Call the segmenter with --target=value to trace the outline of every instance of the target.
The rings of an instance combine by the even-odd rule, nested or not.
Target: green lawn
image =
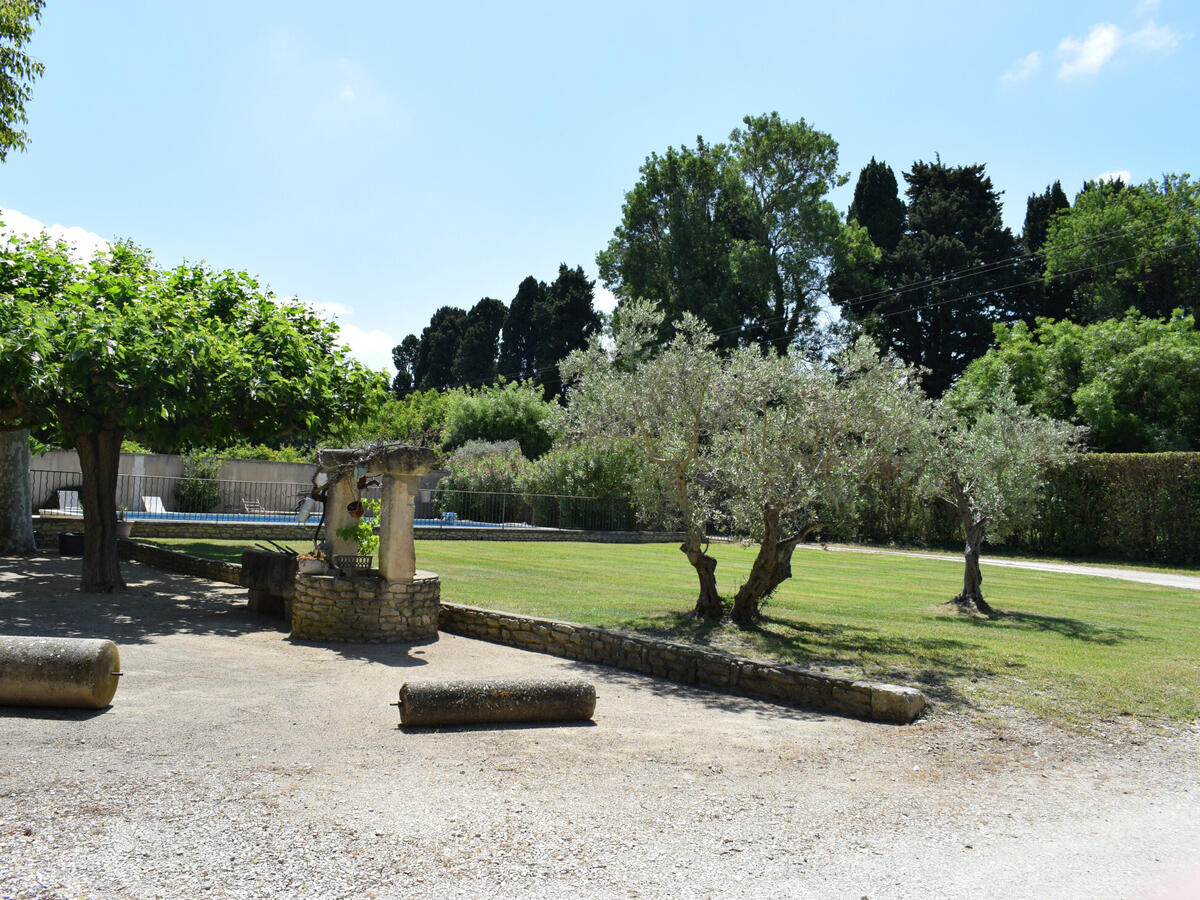
[[[794,557],[794,577],[773,596],[761,627],[751,631],[699,623],[685,615],[695,598],[697,581],[682,555],[674,545],[421,541],[417,547],[418,566],[439,573],[445,601],[650,633],[852,675],[920,686],[942,703],[990,714],[1009,704],[1057,721],[1077,724],[1128,714],[1144,720],[1192,720],[1200,716],[1200,592],[1156,587],[1112,579],[1043,573],[983,565],[985,596],[1003,615],[990,620],[962,616],[943,603],[961,586],[961,564],[941,560],[803,549]],[[749,568],[753,549],[721,543],[713,547],[721,589],[730,595]],[[202,555],[238,560],[244,543],[158,540],[154,543]]]

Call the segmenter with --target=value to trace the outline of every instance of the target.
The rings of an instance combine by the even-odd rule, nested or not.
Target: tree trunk
[[[120,451],[124,428],[112,427],[75,435],[75,447],[79,456],[82,473],[81,500],[84,516],[84,551],[82,568],[81,591],[93,593],[111,593],[125,587],[120,570],[117,551],[116,516],[116,493]]]
[[[749,627],[760,619],[762,602],[770,596],[778,586],[792,576],[790,563],[795,547],[805,539],[811,532],[825,526],[820,523],[811,524],[790,537],[780,539],[778,522],[781,509],[768,509],[763,512],[764,532],[759,549],[748,577],[735,596],[731,615],[734,622],[743,627]]]
[[[963,591],[951,601],[965,611],[976,612],[987,615],[993,615],[994,611],[984,599],[981,590],[982,575],[979,564],[980,551],[986,525],[982,520],[964,519],[964,528],[966,539],[964,581]]]
[[[724,613],[724,608],[717,590],[715,571],[717,561],[701,549],[700,535],[689,532],[685,541],[680,548],[696,570],[699,581],[700,591],[694,611],[697,617],[720,620]]]
[[[35,544],[32,526],[32,502],[30,486],[30,455],[28,446],[29,430],[0,430],[0,555],[28,555],[35,552]]]

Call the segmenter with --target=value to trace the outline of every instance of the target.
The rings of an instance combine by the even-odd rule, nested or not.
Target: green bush
[[[473,441],[451,455],[446,464],[450,474],[439,483],[439,512],[455,512],[462,519],[487,522],[522,521],[529,515],[519,494],[520,477],[529,464],[514,441],[492,443]]]
[[[221,502],[220,485],[216,480],[222,461],[216,458],[187,455],[182,456],[183,476],[176,486],[176,509],[185,512],[209,512],[214,510]]]
[[[534,524],[552,527],[616,530],[629,530],[638,527],[632,500],[636,492],[643,463],[641,455],[632,447],[604,448],[577,445],[556,447],[526,467],[520,479],[520,485],[534,513]]]
[[[518,442],[526,458],[535,459],[550,449],[554,436],[552,421],[553,405],[543,401],[541,389],[532,383],[511,383],[486,387],[473,392],[460,392],[450,406],[443,433],[443,444],[449,450],[473,440]]]

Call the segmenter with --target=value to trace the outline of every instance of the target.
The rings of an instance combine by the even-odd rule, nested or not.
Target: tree
[[[959,515],[965,540],[963,590],[950,601],[965,611],[991,615],[995,612],[982,595],[979,561],[982,545],[988,535],[1001,538],[1029,520],[1047,482],[1050,468],[1064,463],[1076,452],[1084,430],[1062,421],[1036,415],[1016,402],[1013,392],[1006,385],[1000,387],[985,405],[971,409],[956,409],[952,402],[942,401],[939,411],[944,423],[924,481],[925,491],[949,504]]]
[[[451,372],[453,383],[460,386],[482,386],[492,383],[496,377],[499,336],[508,310],[501,301],[490,298],[483,298],[469,311],[463,324],[462,334],[455,354]]]
[[[697,616],[718,620],[725,612],[715,579],[716,560],[707,553],[706,531],[712,502],[706,490],[703,452],[710,435],[721,430],[734,418],[739,405],[735,367],[709,348],[715,340],[711,331],[695,316],[686,312],[676,325],[674,338],[656,351],[664,313],[645,301],[629,301],[613,328],[611,347],[594,338],[587,350],[574,352],[561,364],[569,401],[561,417],[567,440],[606,443],[633,441],[657,477],[648,479],[635,499],[646,520],[665,516],[666,524],[676,526],[686,534],[680,549],[697,572],[699,592],[694,611]]]
[[[535,367],[548,400],[558,396],[562,389],[557,366],[571,351],[585,349],[591,336],[600,332],[601,320],[593,306],[594,281],[587,279],[581,267],[569,268],[564,263],[559,266],[557,279],[546,288],[541,303],[535,307],[537,341],[535,355]]]
[[[908,183],[907,226],[892,252],[885,254],[878,268],[884,289],[843,307],[846,317],[857,322],[883,346],[907,363],[927,369],[926,390],[939,396],[970,361],[983,353],[990,342],[992,323],[1014,319],[1019,270],[1016,265],[1016,240],[1002,224],[999,197],[981,165],[950,167],[938,160],[932,163],[917,161],[904,176]]]
[[[45,0],[5,0],[0,5],[0,162],[6,161],[9,150],[25,150],[29,138],[22,126],[28,121],[24,106],[32,97],[31,83],[44,73],[44,65],[30,56],[24,48],[32,36],[34,23],[39,21]]]
[[[422,330],[413,367],[414,387],[419,390],[446,389],[455,386],[453,368],[468,314],[456,307],[444,306],[434,312],[429,325]]]
[[[420,346],[420,339],[415,335],[409,333],[392,351],[393,363],[398,372],[392,382],[392,393],[398,399],[403,398],[414,389],[414,370]]]
[[[0,373],[0,427],[54,425],[65,445],[75,447],[81,460],[84,527],[83,591],[111,592],[123,586],[116,551],[116,483],[121,441],[129,433],[162,448],[239,440],[260,440],[354,418],[383,398],[382,378],[350,360],[346,349],[336,343],[337,328],[301,304],[277,304],[249,275],[184,265],[166,273],[156,269],[146,253],[128,244],[116,244],[85,267],[70,261],[65,245],[14,236],[0,253],[5,282],[0,294],[0,356],[7,361]]]
[[[449,407],[443,437],[444,448],[450,450],[472,441],[502,442],[517,441],[525,458],[534,459],[548,451],[554,439],[554,427],[551,421],[551,406],[543,400],[541,390],[531,382],[509,382],[472,391],[457,392]]]
[[[536,310],[544,306],[547,286],[530,275],[521,282],[508,310],[503,327],[498,366],[498,374],[509,380],[516,381],[537,380],[537,335]]]
[[[781,352],[798,340],[811,349],[819,343],[815,320],[830,266],[838,259],[872,255],[864,229],[845,225],[825,195],[846,180],[837,171],[837,146],[831,137],[802,121],[791,123],[772,113],[743,118],[745,129],[734,129],[727,144],[708,145],[699,137],[694,150],[669,148],[663,157],[651,153],[641,170],[641,180],[626,196],[621,220],[607,248],[597,257],[602,279],[624,302],[640,296],[662,303],[666,332],[685,310],[702,319],[726,348],[754,342]]]
[[[1076,322],[1089,323],[1123,315],[1131,307],[1150,317],[1165,317],[1177,308],[1193,313],[1200,298],[1200,185],[1187,175],[1165,175],[1161,182],[1149,181],[1141,185],[1126,186],[1121,182],[1089,182],[1077,197],[1071,211],[1057,215],[1050,224],[1043,250],[1047,282],[1061,281],[1072,291]]]
[[[1170,318],[1152,319],[1131,310],[1126,316],[1089,325],[1040,319],[1035,330],[1022,323],[995,327],[996,346],[970,364],[951,392],[959,408],[978,408],[1003,384],[1010,384],[1018,401],[1040,415],[1075,420],[1089,427],[1092,448],[1108,452],[1200,451],[1200,334],[1194,317],[1177,310]]]
[[[9,150],[25,150],[28,136],[20,126],[28,122],[24,106],[32,98],[31,83],[45,71],[43,64],[29,56],[23,48],[33,34],[33,23],[39,21],[44,0],[6,0],[0,7],[0,162],[6,161]],[[30,513],[32,507],[29,479],[28,429],[0,429],[0,483],[10,487],[0,493],[0,554],[26,554],[34,551],[34,541]]]
[[[1058,319],[1067,317],[1071,310],[1071,289],[1060,279],[1044,282],[1045,264],[1042,253],[1051,223],[1062,211],[1070,209],[1070,203],[1057,180],[1042,193],[1029,195],[1020,246],[1024,256],[1020,270],[1021,286],[1017,295],[1020,299],[1016,311],[1027,322],[1032,323],[1039,317]]]
[[[746,357],[738,377],[740,414],[734,426],[714,435],[709,456],[722,499],[722,512],[735,533],[746,535],[760,546],[748,577],[735,594],[731,616],[743,628],[759,620],[762,603],[790,576],[793,551],[815,530],[853,520],[864,482],[887,465],[893,473],[907,469],[909,481],[918,476],[927,453],[931,404],[924,397],[917,372],[886,356],[881,357],[870,340],[863,339],[828,363],[792,357]]]

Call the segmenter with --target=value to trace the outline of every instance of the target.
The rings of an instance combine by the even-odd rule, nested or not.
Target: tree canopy
[[[182,265],[170,271],[159,270],[145,252],[129,244],[116,244],[86,265],[74,263],[64,246],[42,238],[10,237],[0,250],[0,356],[7,362],[0,372],[0,427],[52,428],[61,444],[77,449],[82,467],[85,546],[83,588],[90,591],[110,591],[122,586],[115,544],[115,486],[121,440],[128,434],[163,449],[246,440],[265,440],[290,432],[320,430],[330,423],[353,419],[382,398],[383,378],[352,361],[337,340],[337,328],[303,304],[278,302],[245,273],[214,272],[201,265]]]
[[[1089,427],[1092,449],[1111,452],[1153,452],[1200,449],[1200,336],[1194,316],[1178,311],[1167,319],[1148,318],[1131,309],[1124,317],[1087,325],[1041,319],[1033,330],[1023,323],[995,327],[996,346],[970,364],[950,395],[959,408],[977,408],[1004,384],[1010,385],[1017,400],[1041,415],[1074,420]]]
[[[0,162],[5,161],[10,150],[25,150],[29,138],[23,127],[28,122],[25,105],[32,97],[32,82],[44,73],[44,65],[29,55],[25,48],[33,33],[34,23],[39,21],[45,0],[5,0],[0,6]]]
[[[1165,317],[1177,308],[1194,313],[1200,293],[1200,184],[1185,175],[1166,175],[1161,181],[1127,186],[1121,181],[1088,182],[1070,210],[1052,218],[1043,248],[1046,279],[1064,283],[1073,294],[1072,316],[1076,322],[1086,323],[1121,316],[1131,307],[1150,317]]]
[[[837,143],[802,120],[790,123],[774,113],[743,118],[744,128],[733,129],[727,143],[711,145],[698,137],[695,148],[668,148],[663,156],[652,153],[641,168],[641,179],[626,196],[621,220],[607,248],[596,257],[603,282],[625,302],[641,297],[660,303],[664,312],[662,340],[685,311],[707,324],[723,348],[755,343],[781,353],[797,342],[812,350],[822,341],[815,321],[831,265],[873,255],[870,242],[861,226],[846,225],[826,195],[846,180],[837,170]]]
[[[926,369],[926,390],[939,396],[970,361],[983,353],[990,343],[992,323],[1015,319],[1022,298],[1014,287],[1019,281],[1017,241],[1002,223],[999,197],[982,165],[950,166],[939,161],[914,163],[904,177],[908,184],[905,227],[893,250],[885,251],[873,274],[873,285],[853,277],[854,270],[842,271],[833,295],[847,318],[855,322],[905,362]],[[871,222],[888,221],[893,228],[898,212],[876,163],[861,174],[863,204],[851,211]],[[876,231],[890,240],[891,232],[876,225]]]

